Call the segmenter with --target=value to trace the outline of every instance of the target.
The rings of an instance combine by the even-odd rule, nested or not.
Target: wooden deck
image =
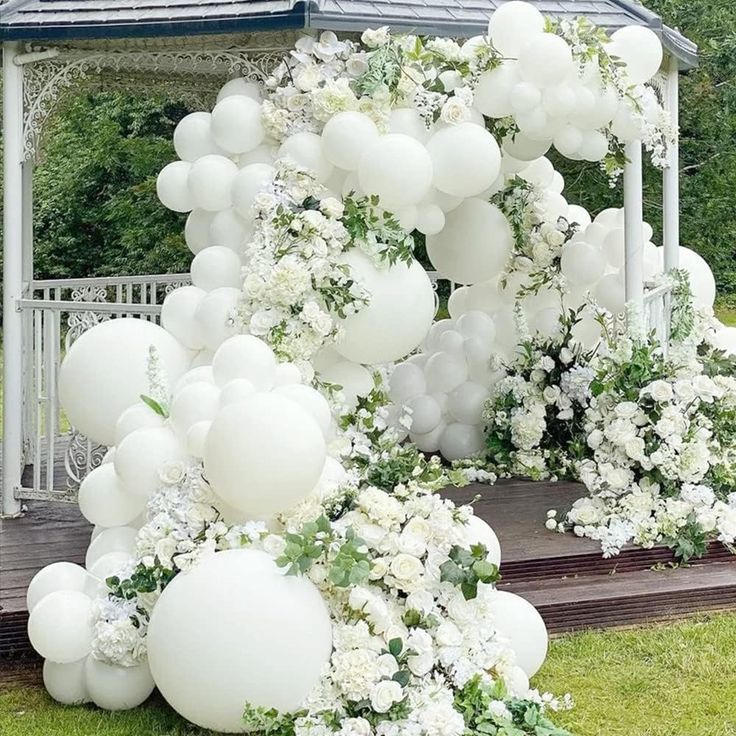
[[[708,559],[686,568],[669,569],[672,556],[669,550],[661,547],[650,550],[626,549],[617,557],[604,560],[596,542],[545,530],[543,524],[549,507],[564,512],[583,491],[577,484],[504,481],[494,486],[474,485],[461,489],[447,489],[444,494],[461,504],[479,496],[474,510],[495,529],[502,547],[501,588],[523,595],[539,609],[552,635],[587,628],[618,627],[681,616],[701,611],[736,608],[736,560],[720,545],[712,545]],[[23,518],[0,521],[0,672],[0,684],[3,679],[38,681],[38,661],[27,642],[25,590],[36,571],[52,561],[65,560],[82,563],[92,527],[80,516],[77,506],[31,501]]]

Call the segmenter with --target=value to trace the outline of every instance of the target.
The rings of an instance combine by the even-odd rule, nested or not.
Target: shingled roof
[[[483,32],[491,15],[505,0],[10,0],[0,6],[0,38],[22,40],[160,36],[223,33],[306,28],[354,31],[373,26],[389,25],[393,28],[434,35],[471,36]],[[697,59],[697,46],[677,32],[663,25],[660,18],[633,0],[530,0],[542,13],[560,18],[572,18],[583,14],[600,26],[612,29],[631,24],[647,25],[659,34],[666,48],[679,59],[685,68],[693,66]]]

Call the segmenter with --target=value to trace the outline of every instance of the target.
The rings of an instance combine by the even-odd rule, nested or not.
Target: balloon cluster
[[[641,114],[626,93],[631,86],[644,84],[656,74],[661,64],[663,54],[660,41],[651,30],[640,26],[630,26],[617,30],[606,43],[599,43],[595,57],[580,65],[574,55],[575,46],[586,29],[581,25],[564,26],[562,35],[547,27],[545,19],[534,5],[514,0],[495,10],[488,25],[491,44],[505,58],[500,64],[482,75],[476,87],[474,105],[484,115],[491,118],[513,117],[520,133],[503,141],[503,148],[514,157],[524,160],[536,159],[553,143],[559,152],[569,158],[600,162],[609,152],[609,132],[622,142],[641,139],[647,114],[658,115],[657,106],[647,93],[641,93],[650,103]],[[603,74],[600,63],[602,55],[623,63],[618,76]]]

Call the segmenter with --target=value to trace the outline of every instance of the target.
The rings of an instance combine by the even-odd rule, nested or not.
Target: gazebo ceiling
[[[471,36],[484,31],[490,16],[505,0],[306,0],[148,0],[11,0],[0,5],[0,37],[4,40],[64,40],[86,38],[123,38],[243,32],[266,30],[326,29],[352,31],[383,25],[430,35]],[[628,24],[646,25],[659,34],[666,49],[679,59],[683,68],[690,68],[697,63],[697,46],[676,31],[664,26],[660,18],[633,0],[530,0],[543,14],[570,19],[583,14],[599,25],[613,30]]]

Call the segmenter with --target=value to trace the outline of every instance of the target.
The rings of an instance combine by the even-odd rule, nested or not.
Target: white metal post
[[[624,169],[625,245],[625,291],[626,301],[642,307],[644,294],[643,273],[643,190],[642,167],[642,148],[641,141],[634,141],[626,145],[627,162]]]
[[[669,115],[676,134],[675,140],[669,148],[668,164],[663,173],[663,234],[664,256],[664,271],[679,267],[679,247],[680,243],[679,222],[679,71],[677,58],[673,55],[669,58],[664,105]]]
[[[3,384],[4,392],[2,453],[3,457],[2,500],[2,515],[17,515],[22,507],[16,496],[21,484],[22,462],[22,315],[18,305],[23,293],[23,69],[14,62],[20,46],[16,43],[5,42],[3,46],[3,83],[4,209],[3,232],[3,335],[4,357]]]

